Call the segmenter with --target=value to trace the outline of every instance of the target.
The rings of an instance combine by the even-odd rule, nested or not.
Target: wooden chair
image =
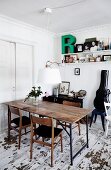
[[[51,147],[51,166],[53,166],[53,152],[54,148],[58,143],[59,142],[61,142],[61,152],[63,152],[62,136],[62,129],[58,128],[55,128],[53,125],[53,119],[49,118],[43,118],[39,117],[31,116],[31,135],[30,150],[30,159],[32,159],[32,151],[33,143],[35,142],[44,146],[45,145],[49,147]],[[45,138],[51,138],[51,143],[47,142],[45,142]],[[59,137],[60,138],[59,141],[56,143],[55,143],[57,138]],[[36,128],[35,125],[38,124],[40,125]],[[40,138],[41,136],[42,138],[42,139]]]
[[[111,108],[111,103],[108,103],[104,102],[105,110],[106,115],[105,118],[107,120],[106,125],[105,134],[107,137],[109,124],[111,121],[111,112],[109,116],[108,111],[108,109]]]
[[[77,107],[81,107],[81,103],[77,102],[65,101],[64,99],[63,104],[64,105],[65,105]],[[79,126],[78,127],[79,133],[80,136],[80,122],[78,121],[76,126],[75,127]],[[68,123],[64,122],[61,122],[64,124],[65,130],[67,126],[68,127],[69,127]],[[58,123],[60,122],[56,121],[56,127],[60,124]]]
[[[30,118],[30,114],[29,113],[29,117],[25,116],[22,116],[22,110],[19,109],[15,107],[9,106],[9,123],[8,121],[9,125],[9,130],[14,130],[18,132],[19,134],[19,142],[18,149],[20,149],[21,139],[21,133],[22,129],[25,129],[25,135],[26,133],[26,128],[30,126],[31,124]],[[12,118],[13,113],[15,115],[17,115],[17,117],[13,119]]]

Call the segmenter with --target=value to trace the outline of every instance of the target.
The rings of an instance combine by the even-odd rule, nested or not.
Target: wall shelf
[[[79,63],[77,64],[82,63],[88,63],[103,62],[101,63],[106,62],[110,62],[111,60],[111,49],[107,49],[109,50],[92,51],[86,51],[75,53],[70,53],[62,54],[62,63],[69,63],[67,64],[75,63]]]
[[[70,55],[83,54],[96,53],[103,53],[110,52],[111,54],[111,49],[107,50],[103,50],[93,51],[86,51],[75,53],[66,53],[61,55]]]
[[[67,66],[75,65],[88,64],[111,64],[111,61],[101,61],[99,62],[83,62],[73,63],[75,62],[71,63],[61,63],[61,67],[68,65]]]

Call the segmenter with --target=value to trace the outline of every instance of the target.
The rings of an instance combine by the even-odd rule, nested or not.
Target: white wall
[[[95,95],[100,83],[100,74],[102,69],[105,69],[110,71],[109,78],[109,87],[111,90],[111,63],[105,62],[101,63],[103,62],[97,63],[97,62],[95,63],[78,63],[64,64],[64,65],[60,67],[62,78],[63,81],[70,81],[71,85],[70,86],[70,90],[79,91],[77,90],[83,89],[87,91],[87,95],[84,100],[84,107],[87,108],[93,108],[93,102]],[[77,43],[84,43],[84,42],[86,38],[90,38],[97,37],[98,41],[101,38],[111,38],[111,25],[103,25],[105,26],[94,27],[73,31],[75,32],[65,33],[60,34],[55,38],[56,46],[56,60],[57,58],[58,62],[61,62],[61,37],[62,35],[71,34],[77,37]],[[80,76],[74,75],[74,68],[80,68]],[[111,99],[111,96],[110,97]]]

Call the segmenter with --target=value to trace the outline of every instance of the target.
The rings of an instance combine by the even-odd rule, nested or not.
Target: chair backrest
[[[18,108],[11,106],[9,106],[10,112],[12,113],[20,116],[20,113]]]
[[[48,126],[52,126],[53,124],[53,119],[51,118],[45,118],[41,117],[43,118],[39,117],[38,117],[31,115],[31,122],[32,124],[36,124]]]
[[[104,102],[105,110],[107,117],[108,115],[108,110],[111,106],[111,103]]]
[[[77,107],[81,107],[81,103],[77,102],[73,102],[64,100],[63,103],[65,105],[73,106]]]

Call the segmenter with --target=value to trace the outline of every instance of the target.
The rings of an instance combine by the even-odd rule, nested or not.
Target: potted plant
[[[41,91],[41,87],[39,85],[37,88],[34,86],[33,85],[32,89],[25,99],[24,102],[30,98],[35,98],[35,102],[37,98],[38,97],[44,92]]]

